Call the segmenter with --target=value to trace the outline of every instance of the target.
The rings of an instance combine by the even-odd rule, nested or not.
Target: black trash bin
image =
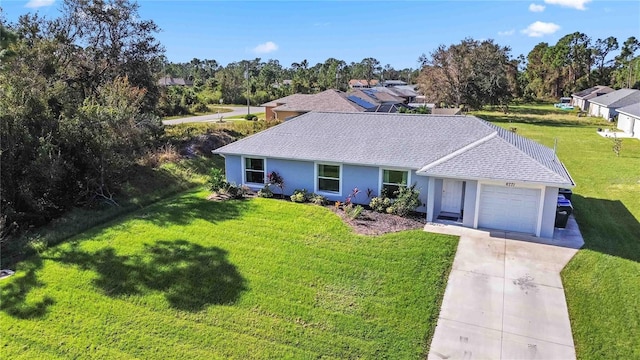
[[[567,189],[561,188],[559,190],[559,195],[563,195],[567,200],[571,201],[572,194],[572,190],[571,189]]]
[[[570,201],[562,196],[558,196],[558,200],[555,221],[555,227],[560,228],[565,228],[568,222],[569,216],[573,213],[573,208]]]

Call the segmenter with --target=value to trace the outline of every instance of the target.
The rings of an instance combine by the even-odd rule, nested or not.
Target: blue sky
[[[312,65],[332,57],[350,62],[359,61],[366,57],[375,57],[382,65],[390,64],[397,69],[418,67],[417,59],[423,53],[429,53],[440,44],[450,45],[470,36],[476,39],[493,39],[501,45],[512,47],[512,57],[527,53],[538,43],[543,41],[553,44],[564,35],[577,31],[584,32],[594,40],[614,35],[621,43],[630,36],[640,37],[640,1],[541,0],[519,1],[281,1],[200,1],[140,0],[140,17],[154,20],[163,30],[157,36],[166,49],[166,54],[170,61],[179,62],[188,61],[195,57],[213,59],[224,65],[230,62],[259,57],[263,59],[278,59],[283,66],[306,59]],[[37,11],[49,17],[56,16],[61,0],[0,0],[6,19],[14,22],[20,14]]]

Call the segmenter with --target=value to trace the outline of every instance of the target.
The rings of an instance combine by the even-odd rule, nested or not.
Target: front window
[[[383,170],[382,189],[382,193],[389,197],[395,197],[395,193],[399,190],[401,186],[406,187],[408,183],[408,171],[388,170]]]
[[[248,183],[264,184],[265,180],[265,172],[264,159],[256,158],[245,158],[245,181]]]
[[[318,189],[319,191],[339,193],[340,191],[340,165],[334,165],[318,164]]]

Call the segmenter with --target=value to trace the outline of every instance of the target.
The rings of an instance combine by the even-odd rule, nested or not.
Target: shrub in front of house
[[[327,199],[323,196],[315,193],[310,195],[309,200],[312,203],[316,205],[322,206],[326,204],[327,203]]]
[[[213,168],[210,173],[209,176],[208,182],[210,190],[214,192],[218,192],[219,191],[223,188],[227,186],[227,182],[225,178],[224,174],[222,170],[217,168]]]
[[[364,209],[361,205],[354,205],[351,203],[345,206],[344,207],[344,211],[348,218],[352,220],[357,219],[361,214]]]
[[[398,191],[394,192],[395,199],[391,199],[384,194],[381,196],[372,198],[369,205],[372,210],[383,213],[394,214],[401,216],[407,216],[422,204],[419,198],[419,190],[415,189],[415,184],[409,187],[400,187]]]
[[[258,191],[257,195],[258,197],[267,198],[271,198],[273,197],[273,193],[269,187],[268,183],[267,185],[266,183],[265,186],[261,189]]]
[[[307,202],[309,198],[309,196],[308,192],[304,189],[296,189],[292,195],[291,194],[290,198],[292,202],[301,203]]]
[[[387,212],[387,210],[391,205],[391,200],[387,197],[373,197],[370,202],[369,205],[371,209],[377,212],[381,212],[382,213]]]

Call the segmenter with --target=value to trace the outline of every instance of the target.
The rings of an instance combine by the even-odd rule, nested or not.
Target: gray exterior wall
[[[554,229],[555,225],[555,217],[557,204],[558,188],[550,187],[546,187],[544,199],[542,218],[541,227],[540,237],[547,238],[553,238]]]

